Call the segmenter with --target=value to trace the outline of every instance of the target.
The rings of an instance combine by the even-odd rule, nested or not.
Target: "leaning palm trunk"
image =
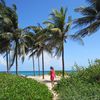
[[[18,47],[18,43],[16,41],[16,75],[18,75],[18,49],[17,51]]]
[[[39,77],[40,75],[40,61],[38,56],[38,67]]]
[[[64,78],[64,42],[62,45],[62,75]]]
[[[9,71],[9,67],[8,69],[9,66],[8,59],[9,61],[8,56],[8,52],[6,50],[6,58],[7,70],[7,74]]]
[[[32,56],[33,64],[33,71],[35,77],[35,71],[34,60],[34,55]]]
[[[44,54],[42,50],[42,74],[44,80]]]

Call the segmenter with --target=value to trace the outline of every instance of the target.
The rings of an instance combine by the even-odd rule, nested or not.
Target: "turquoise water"
[[[33,76],[34,74],[34,72],[32,71],[19,71],[18,74],[28,76]],[[37,71],[35,71],[35,75],[38,76],[39,74],[39,72]],[[44,74],[48,74],[50,72],[48,71],[44,71]],[[16,72],[14,71],[12,71],[9,73],[16,74]],[[42,71],[40,71],[40,75],[42,75]]]
[[[20,75],[31,76],[35,75],[33,74],[35,73],[32,71],[18,71],[19,76]],[[37,72],[36,70],[35,74],[37,77],[39,74],[38,70]],[[49,73],[49,71],[44,71],[44,73],[45,75]],[[10,73],[15,74],[17,73],[14,71],[10,71]],[[42,71],[40,71],[40,75],[42,75]],[[73,71],[65,71],[69,73]]]

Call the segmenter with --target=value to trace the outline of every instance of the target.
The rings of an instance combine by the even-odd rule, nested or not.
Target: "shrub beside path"
[[[42,76],[34,76],[36,77],[32,76],[28,76],[27,78],[31,78],[38,81],[39,82],[40,82],[46,85],[53,95],[53,99],[51,100],[58,100],[58,96],[56,92],[52,89],[51,81],[50,80],[50,76],[49,75],[45,75],[45,78],[43,79],[42,80]],[[56,76],[54,84],[58,84],[57,83],[60,79],[60,77],[58,76]]]

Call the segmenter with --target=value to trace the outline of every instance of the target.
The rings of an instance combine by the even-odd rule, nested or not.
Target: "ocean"
[[[21,75],[30,76],[34,76],[34,72],[32,71],[18,71],[18,74]],[[17,73],[15,71],[11,71],[8,73],[15,74]],[[39,74],[39,72],[37,71],[35,71],[35,75],[38,76]],[[49,72],[50,71],[44,71],[44,73],[46,76]],[[42,75],[42,71],[40,71],[40,75]],[[73,71],[65,71],[69,73]],[[2,72],[3,72],[3,71],[2,70]]]
[[[34,76],[34,72],[32,71],[18,71],[18,74],[21,75],[30,76]],[[35,71],[35,75],[38,76],[39,74],[39,72],[37,71]],[[44,71],[44,73],[45,75],[49,73],[49,71]],[[16,72],[14,71],[12,71],[9,73],[16,74]],[[40,71],[40,75],[42,75],[42,71]]]

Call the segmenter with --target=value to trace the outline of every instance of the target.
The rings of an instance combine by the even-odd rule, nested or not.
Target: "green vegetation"
[[[95,63],[89,65],[89,67],[85,69],[84,68],[80,69],[77,65],[77,69],[78,69],[76,73],[72,73],[68,75],[71,77],[66,79],[64,78],[60,80],[60,81],[54,89],[59,93],[59,96],[60,100],[99,100],[100,98],[100,60],[96,60]]]
[[[9,74],[0,73],[0,100],[51,100],[52,96],[52,95],[49,91],[47,87],[43,84],[41,84],[38,82],[34,80],[25,78],[23,77],[18,76]]]

